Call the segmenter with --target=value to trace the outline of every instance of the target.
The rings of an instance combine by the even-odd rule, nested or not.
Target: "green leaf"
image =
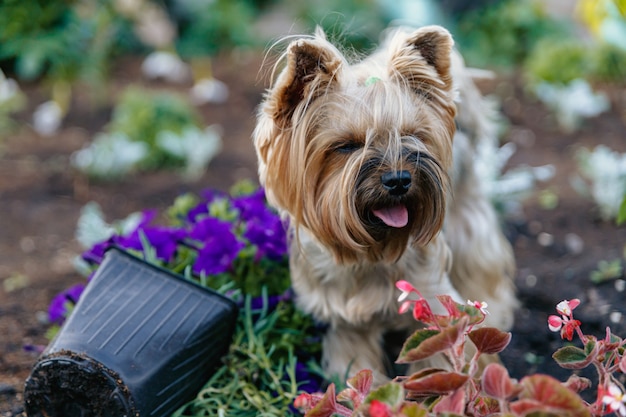
[[[492,327],[484,327],[474,330],[469,333],[469,337],[479,351],[486,354],[494,354],[503,351],[510,342],[511,338],[511,332],[504,332]]]
[[[414,349],[418,348],[424,341],[440,333],[438,330],[423,329],[419,329],[412,334],[405,342],[401,351],[399,355],[398,361],[404,358],[406,354]]]
[[[394,382],[390,382],[370,392],[363,403],[370,404],[373,400],[377,400],[382,402],[394,408],[400,406],[403,402],[405,397],[405,393],[403,387],[398,383]]]
[[[398,358],[395,363],[408,363],[427,358],[435,354],[451,348],[463,337],[465,329],[469,321],[469,317],[462,317],[456,324],[441,331],[422,329],[417,331],[406,341]]]
[[[588,355],[583,349],[573,346],[565,346],[565,347],[558,349],[552,356],[559,365],[560,366],[566,369],[582,369],[588,366],[592,361],[595,355],[595,349]]]
[[[403,406],[400,411],[403,417],[428,417],[428,411],[425,407],[418,403],[412,402],[413,403],[408,403]]]

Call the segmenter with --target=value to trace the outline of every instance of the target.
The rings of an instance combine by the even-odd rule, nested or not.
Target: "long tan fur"
[[[491,322],[503,328],[511,325],[515,300],[511,278],[513,270],[512,250],[499,229],[495,213],[478,186],[480,179],[473,174],[473,151],[482,121],[477,121],[455,136],[455,124],[464,119],[466,103],[460,103],[457,121],[455,98],[478,92],[464,74],[463,62],[454,54],[452,36],[441,27],[431,26],[412,31],[402,29],[391,32],[379,50],[360,62],[352,63],[318,31],[314,36],[292,41],[284,56],[285,65],[261,104],[253,140],[258,156],[260,182],[265,186],[269,202],[289,218],[293,237],[290,244],[291,275],[299,306],[330,326],[324,341],[324,365],[328,372],[344,375],[350,363],[353,370],[364,368],[375,370],[378,382],[387,374],[381,344],[384,332],[415,327],[410,317],[398,315],[396,280],[409,280],[436,307],[435,295],[449,294],[462,303],[466,298],[487,300],[493,312]]]

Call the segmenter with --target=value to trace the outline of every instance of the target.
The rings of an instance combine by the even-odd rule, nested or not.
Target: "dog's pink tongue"
[[[373,210],[373,214],[382,220],[386,225],[391,227],[400,228],[406,226],[408,222],[408,211],[404,205],[398,205],[396,206],[383,208],[381,209]]]

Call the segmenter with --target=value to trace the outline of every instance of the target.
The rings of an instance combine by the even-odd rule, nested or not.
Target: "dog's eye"
[[[344,153],[351,153],[358,150],[362,148],[362,144],[357,142],[345,142],[336,146],[335,149],[337,152]]]

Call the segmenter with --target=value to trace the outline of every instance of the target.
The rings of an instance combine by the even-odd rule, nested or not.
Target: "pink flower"
[[[408,299],[408,298],[411,293],[415,293],[419,295],[420,295],[418,291],[407,281],[403,280],[398,280],[395,285],[398,289],[402,291],[402,292],[398,298],[398,302],[401,302]]]
[[[295,398],[294,403],[294,407],[295,407],[302,410],[306,410],[310,409],[313,405],[313,398],[311,394],[307,393],[302,393]]]
[[[607,405],[611,411],[616,413],[621,416],[626,416],[626,397],[619,387],[611,383],[608,387],[608,391],[606,391],[602,397],[602,403]]]
[[[391,415],[390,410],[388,405],[378,400],[375,399],[371,401],[369,408],[369,413],[371,417],[390,417]]]
[[[434,319],[434,315],[427,301],[421,296],[420,292],[416,289],[408,282],[404,280],[396,281],[396,287],[402,291],[401,295],[399,296],[398,301],[402,302],[399,308],[398,312],[402,314],[406,313],[413,304],[413,316],[415,320],[428,323]],[[409,296],[413,293],[419,298],[416,299],[409,299]]]
[[[420,300],[415,301],[413,312],[413,316],[415,320],[420,321],[427,323],[431,322],[434,318],[434,315],[428,303],[424,298]]]
[[[476,308],[481,311],[482,315],[488,315],[489,313],[487,310],[488,305],[487,303],[483,301],[481,302],[477,301],[473,301],[467,300],[467,304]]]
[[[548,318],[548,326],[551,331],[556,332],[560,331],[562,338],[571,341],[573,337],[574,332],[580,329],[581,321],[573,319],[573,311],[580,303],[580,299],[573,299],[571,300],[564,300],[557,304],[556,309],[561,316],[551,315]]]

